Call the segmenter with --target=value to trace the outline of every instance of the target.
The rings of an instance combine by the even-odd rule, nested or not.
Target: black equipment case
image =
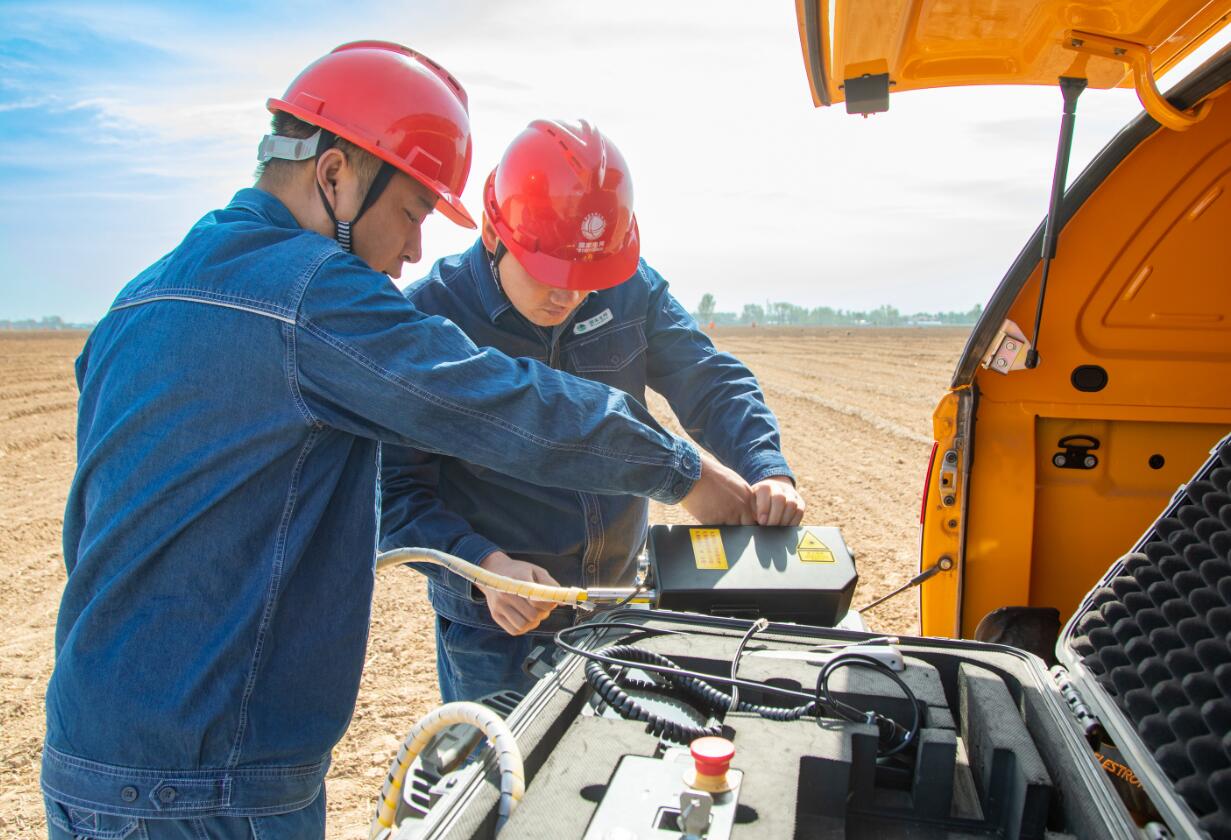
[[[754,711],[710,713],[688,692],[630,664],[614,670],[650,721],[623,719],[614,707],[626,701],[600,699],[585,675],[597,666],[578,654],[566,655],[506,717],[525,758],[526,794],[498,836],[505,838],[743,837],[748,838],[974,838],[1231,837],[1231,437],[1225,440],[1130,553],[1115,563],[1063,630],[1056,648],[1061,665],[1050,670],[1041,658],[1013,648],[971,641],[901,637],[895,641],[906,667],[896,674],[913,696],[876,668],[831,668],[826,689],[850,707],[870,713],[867,722],[829,714],[774,721]],[[828,660],[849,644],[879,644],[873,634],[780,623],[754,629],[748,620],[624,608],[597,618],[591,631],[571,633],[571,642],[588,653],[620,643],[657,653],[681,669],[726,678],[737,658],[741,702],[790,707],[771,687],[813,694]],[[496,777],[489,757],[441,780],[411,769],[425,811],[402,824],[393,837],[491,838],[496,827]],[[669,738],[673,726],[719,725],[734,744],[738,788],[718,797],[702,834],[683,834],[678,787],[691,762]],[[899,736],[919,717],[909,748],[889,756],[882,720],[896,721]]]

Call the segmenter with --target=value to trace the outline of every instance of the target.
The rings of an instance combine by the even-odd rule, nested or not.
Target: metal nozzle
[[[626,601],[630,604],[637,604],[654,605],[657,600],[657,592],[652,589],[643,590],[632,597],[637,590],[635,587],[615,587],[611,588],[593,588],[587,589],[587,597],[585,603],[595,606],[608,606]]]

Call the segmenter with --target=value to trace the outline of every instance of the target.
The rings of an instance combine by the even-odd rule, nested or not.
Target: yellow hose
[[[407,773],[417,756],[439,731],[456,724],[467,724],[478,728],[488,740],[496,754],[501,779],[497,831],[502,827],[524,794],[525,782],[523,761],[515,739],[504,720],[493,710],[474,702],[463,701],[446,704],[432,711],[412,727],[393,761],[382,789],[376,817],[370,827],[369,840],[388,837],[395,827],[393,823]]]
[[[576,587],[554,586],[539,584],[495,574],[467,561],[446,553],[424,548],[402,548],[379,553],[376,558],[376,566],[378,570],[390,565],[414,562],[439,565],[477,585],[535,600],[575,606],[588,600],[587,591]]]

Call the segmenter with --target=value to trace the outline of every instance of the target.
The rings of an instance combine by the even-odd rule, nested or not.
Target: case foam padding
[[[1211,837],[1231,838],[1231,656],[1231,441],[1228,437],[1146,535],[1138,552],[1128,555],[1088,600],[1070,645],[1132,724],[1176,789]]]
[[[959,665],[959,699],[962,737],[965,741],[973,774],[984,801],[1000,812],[988,811],[987,818],[1000,825],[1009,839],[1043,837],[1052,793],[1051,779],[1018,709],[1003,680],[990,671],[968,663]]]

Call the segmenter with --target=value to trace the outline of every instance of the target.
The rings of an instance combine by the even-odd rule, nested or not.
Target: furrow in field
[[[69,411],[75,411],[78,402],[74,399],[54,402],[43,402],[14,409],[8,412],[5,419],[11,420]]]

